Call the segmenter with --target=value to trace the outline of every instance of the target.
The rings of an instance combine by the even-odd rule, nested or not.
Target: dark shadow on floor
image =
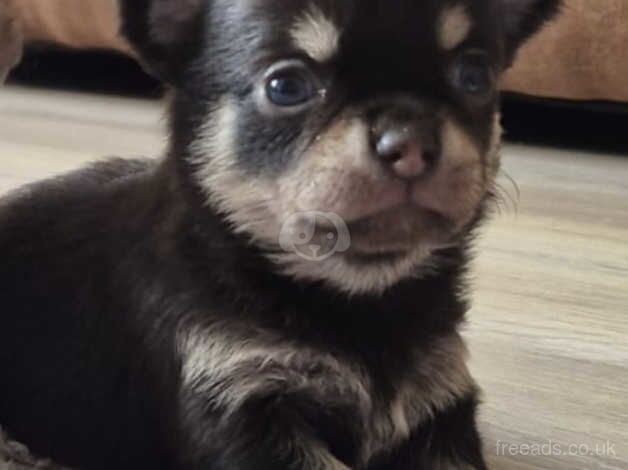
[[[60,50],[42,45],[33,48],[27,52],[24,59],[18,68],[14,70],[9,78],[9,82],[36,87],[45,87],[57,89],[142,97],[157,98],[163,94],[163,88],[160,84],[145,73],[136,61],[120,54],[104,51],[82,51]]]
[[[559,101],[534,99],[518,96],[506,96],[503,105],[503,119],[507,140],[515,142],[540,144],[555,147],[587,150],[628,155],[628,104],[624,105],[600,102],[590,102],[578,103]]]

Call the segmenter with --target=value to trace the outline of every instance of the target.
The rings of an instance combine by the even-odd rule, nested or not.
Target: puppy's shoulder
[[[74,171],[25,185],[0,197],[0,216],[6,216],[15,205],[21,207],[38,202],[53,205],[58,198],[66,200],[72,196],[79,197],[103,191],[112,185],[131,177],[140,175],[149,171],[156,165],[149,159],[125,159],[113,157],[106,160],[93,163],[87,166]]]
[[[149,173],[155,165],[150,159],[137,159],[129,160],[118,158],[112,158],[101,162],[97,162],[78,170],[65,174],[29,184],[12,191],[0,198],[0,233],[7,235],[14,226],[44,219],[48,219],[59,212],[67,212],[78,206],[85,207],[99,200],[107,199],[107,194],[115,191],[116,186],[124,184]]]
[[[86,250],[92,250],[105,241],[120,222],[118,215],[128,206],[133,206],[133,201],[142,186],[141,181],[148,178],[155,164],[148,160],[134,160],[110,159],[70,173],[27,185],[12,192],[0,199],[0,256],[5,262],[0,272],[8,275],[17,268],[26,269],[26,266],[42,266],[42,260],[63,259],[68,262]]]

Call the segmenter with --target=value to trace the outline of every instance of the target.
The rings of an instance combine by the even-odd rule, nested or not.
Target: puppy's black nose
[[[387,130],[382,133],[376,138],[375,149],[377,154],[391,169],[395,175],[402,179],[414,179],[419,177],[427,171],[428,167],[435,159],[434,152],[424,147],[417,136],[407,127],[395,127]]]

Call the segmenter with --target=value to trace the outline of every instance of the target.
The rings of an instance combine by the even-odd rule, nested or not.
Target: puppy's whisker
[[[504,193],[509,199],[512,203],[513,207],[515,213],[518,213],[519,208],[521,200],[521,191],[519,186],[515,179],[508,174],[505,170],[501,170],[500,172],[504,177],[514,191],[514,193],[510,191],[506,187],[502,185],[498,182],[497,185]]]

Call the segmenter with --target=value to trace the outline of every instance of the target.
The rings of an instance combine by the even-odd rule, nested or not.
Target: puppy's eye
[[[316,88],[310,80],[302,74],[295,71],[287,71],[273,77],[267,82],[266,91],[268,99],[275,105],[285,107],[296,106],[305,103],[314,97],[316,93]]]
[[[324,95],[321,83],[307,65],[297,60],[289,60],[276,63],[266,71],[263,92],[264,101],[268,104],[261,103],[263,108],[275,115],[281,111],[291,113],[300,111],[317,97]],[[269,109],[269,105],[276,110]]]
[[[487,95],[493,91],[494,81],[492,70],[485,56],[480,53],[472,53],[464,56],[456,62],[454,69],[454,84],[462,93],[476,97],[482,97]]]

